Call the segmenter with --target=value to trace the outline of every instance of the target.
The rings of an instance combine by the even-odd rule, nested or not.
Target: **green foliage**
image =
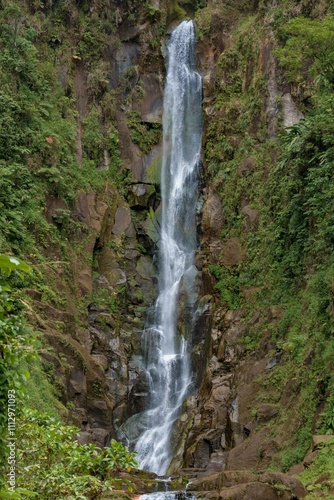
[[[238,7],[235,1],[230,1],[220,2],[219,0],[215,0],[208,5],[206,1],[200,0],[196,0],[196,13],[195,17],[196,23],[196,37],[200,40],[211,35],[215,36],[218,31],[226,30],[232,26],[237,20],[239,16]]]
[[[279,61],[291,83],[291,93],[301,107],[305,117],[300,123],[286,130],[274,141],[268,140],[263,111],[266,105],[262,99],[267,83],[263,80],[262,55],[259,51],[259,20],[252,16],[239,17],[225,49],[219,57],[215,82],[207,109],[208,118],[206,131],[205,162],[208,182],[221,197],[224,216],[222,238],[238,237],[248,256],[238,268],[224,268],[220,265],[209,265],[210,272],[217,280],[216,288],[220,293],[217,302],[224,307],[240,309],[241,316],[249,319],[259,312],[271,311],[266,319],[259,318],[253,326],[247,325],[242,334],[243,347],[252,353],[267,342],[281,356],[279,364],[263,375],[263,389],[259,391],[259,399],[280,403],[282,394],[293,401],[293,413],[289,418],[290,430],[286,431],[287,415],[279,415],[272,427],[284,437],[285,447],[274,459],[273,466],[286,470],[303,459],[309,448],[314,425],[314,415],[321,413],[318,432],[333,432],[333,381],[332,368],[334,360],[333,324],[333,238],[334,230],[333,207],[334,138],[333,119],[333,17],[323,15],[322,19],[291,18],[306,7],[293,1],[281,1],[278,10],[284,5],[284,26],[279,28],[281,46],[277,52]],[[197,13],[201,37],[212,37],[215,32],[213,10],[207,8]],[[257,210],[258,216],[253,223],[243,210],[244,205]],[[286,385],[291,378],[298,389],[289,391]]]
[[[326,408],[324,412],[322,413],[320,421],[320,426],[319,432],[328,433],[334,433],[334,398],[333,385],[330,389],[329,396],[326,401]]]
[[[242,339],[242,344],[245,350],[248,351],[255,351],[258,347],[259,343],[261,340],[261,330],[258,326],[256,327],[251,329],[244,332]]]
[[[99,18],[92,17],[90,20],[90,26],[88,25],[85,30],[78,45],[78,48],[80,56],[91,63],[95,59],[99,58],[102,54],[105,47],[106,49],[108,42],[108,38],[103,28],[103,23]]]
[[[161,17],[161,10],[157,7],[149,2],[147,2],[146,5],[147,13],[149,17],[153,22],[158,21]]]
[[[85,26],[82,26],[80,48],[86,61],[91,60],[88,85],[90,93],[102,103],[104,112],[94,103],[90,105],[90,110],[83,123],[83,169],[79,168],[76,142],[77,132],[77,115],[72,78],[73,48],[69,46],[60,22],[54,25],[46,17],[28,15],[23,6],[14,4],[10,7],[0,11],[1,28],[0,33],[0,172],[0,218],[1,228],[0,243],[3,247],[19,253],[29,248],[39,249],[48,242],[58,243],[71,234],[76,235],[80,230],[71,219],[70,211],[80,189],[101,191],[107,182],[122,183],[118,143],[118,134],[112,119],[113,95],[108,90],[105,67],[93,59],[100,56],[105,46],[107,26],[113,15],[101,16],[87,16]],[[70,216],[59,225],[63,234],[45,220],[45,201],[47,197],[60,198],[66,202]],[[50,29],[53,39],[63,46],[61,54],[50,44],[45,43]],[[62,4],[54,7],[53,14],[57,20],[64,7],[70,20],[76,8],[69,12]],[[61,85],[58,76],[58,69],[63,65],[66,69],[65,84]],[[71,226],[69,231],[64,231],[64,222]],[[43,22],[43,36],[37,36]],[[44,12],[48,14],[50,6],[44,5]],[[53,218],[59,220],[59,213]]]
[[[332,439],[324,443],[319,450],[317,455],[308,468],[301,474],[300,478],[309,492],[309,496],[305,497],[309,500],[319,498],[319,489],[321,497],[325,500],[330,500],[333,495],[331,490],[334,479],[334,440]],[[320,483],[319,478],[323,478]]]
[[[95,192],[100,192],[105,186],[107,182],[114,184],[119,190],[126,185],[126,178],[127,172],[121,169],[120,153],[119,148],[119,138],[117,129],[113,121],[109,121],[108,125],[103,124],[103,116],[100,108],[93,106],[83,121],[83,149],[84,159],[83,170],[86,185],[93,187]],[[108,158],[104,157],[107,152]]]
[[[276,195],[272,199],[272,204],[280,207],[273,231],[275,236],[274,240],[276,259],[282,260],[288,276],[293,277],[303,272],[305,261],[300,257],[307,255],[310,262],[331,254],[333,247],[334,214],[331,209],[333,197],[332,182],[333,174],[334,130],[331,117],[333,112],[334,100],[334,93],[320,93],[314,100],[316,107],[305,119],[297,125],[289,129],[288,134],[281,137],[284,150],[281,160],[271,178],[271,186]],[[285,235],[282,239],[282,230]]]
[[[68,413],[66,409],[57,398],[61,398],[61,394],[59,386],[59,380],[57,380],[55,367],[53,363],[48,363],[42,361],[40,357],[36,355],[32,362],[25,359],[20,362],[20,370],[22,371],[29,372],[30,376],[25,382],[25,393],[24,406],[30,408],[38,408],[41,413],[47,412],[55,418],[59,418],[59,416],[66,417]]]
[[[102,308],[106,310],[110,313],[116,315],[120,315],[123,306],[124,308],[125,286],[121,285],[114,291],[110,291],[109,289],[100,287],[93,291],[92,302]]]
[[[209,35],[211,30],[211,12],[209,7],[197,12],[196,15],[196,35],[199,40],[200,40]]]
[[[26,273],[30,273],[31,271],[30,267],[24,262],[15,257],[6,255],[0,254],[0,270],[8,277],[14,270],[18,271],[22,271]]]
[[[141,117],[139,112],[132,111],[127,113],[128,117],[128,124],[130,131],[131,139],[134,143],[138,145],[140,149],[143,154],[148,154],[151,150],[154,145],[159,143],[162,137],[161,126],[160,124],[143,122],[141,121]]]
[[[239,284],[239,277],[238,270],[217,266],[219,265],[210,265],[209,268],[210,273],[219,281],[214,287],[219,291],[221,300],[227,305],[229,309],[234,310],[239,308],[241,303],[241,298]]]
[[[97,497],[102,493],[115,487],[126,487],[132,492],[132,486],[130,482],[116,479],[117,471],[124,469],[130,470],[137,465],[133,454],[121,444],[112,439],[108,447],[101,449],[92,444],[81,445],[75,438],[79,430],[72,426],[66,426],[47,414],[42,414],[33,410],[25,410],[20,420],[20,444],[18,448],[18,481],[27,489],[36,493],[41,500],[60,500],[64,498],[83,500]]]
[[[83,121],[84,131],[83,135],[84,151],[85,157],[90,160],[92,160],[97,163],[100,161],[103,152],[104,140],[103,136],[101,132],[101,111],[93,106]]]
[[[317,79],[319,75],[324,77],[329,81],[333,81],[334,71],[334,16],[328,15],[323,19],[311,19],[303,17],[297,17],[288,21],[287,23],[279,27],[279,35],[284,42],[284,46],[277,49],[276,52],[280,63],[286,70],[289,77],[294,83],[300,82],[305,74]]]
[[[36,246],[35,233],[53,238],[55,235],[54,228],[47,223],[43,213],[45,196],[50,193],[63,196],[68,199],[74,199],[70,186],[74,186],[77,175],[74,144],[75,136],[75,127],[74,114],[71,108],[72,101],[64,92],[54,75],[55,69],[50,62],[53,57],[47,57],[41,62],[35,43],[34,28],[20,22],[18,16],[14,24],[6,10],[0,13],[1,20],[0,39],[0,81],[1,85],[0,100],[0,120],[1,190],[0,202],[2,238],[7,241],[12,249],[18,252],[24,248]],[[17,7],[15,16],[22,15],[21,9]]]
[[[237,175],[238,163],[248,155],[253,154],[257,146],[255,138],[263,137],[262,128],[266,127],[261,117],[262,101],[261,96],[266,86],[262,75],[256,74],[254,61],[257,56],[259,36],[255,27],[254,18],[252,17],[240,23],[235,32],[233,42],[227,50],[223,51],[218,61],[216,82],[214,91],[215,99],[210,107],[212,115],[208,124],[205,151],[208,171],[215,186],[219,188],[223,186],[227,193],[231,194],[222,198],[227,205],[233,198],[233,202],[227,209],[226,220],[231,221],[235,218],[236,197],[231,195],[236,190],[240,194],[242,180]],[[250,127],[257,132],[250,134]]]
[[[305,456],[306,452],[308,451],[312,436],[310,425],[306,426],[308,427],[303,427],[298,430],[294,440],[281,454],[280,457],[281,460],[280,465],[284,472],[287,472],[291,467],[297,463],[301,462]]]
[[[186,16],[184,9],[179,6],[178,1],[179,0],[169,0],[168,3],[168,10],[167,23],[170,23],[176,20],[181,20],[185,18]]]
[[[148,183],[149,182],[153,184],[156,185],[160,184],[160,170],[161,159],[160,157],[156,157],[153,161],[152,163],[147,170],[148,179]]]
[[[160,227],[159,220],[156,213],[151,206],[150,209],[147,215],[147,225],[146,230],[148,235],[153,242],[157,242],[159,240],[160,234]],[[138,249],[140,250],[140,245],[138,245]],[[141,253],[146,253],[146,251],[145,251]]]
[[[10,275],[13,273],[30,273],[30,267],[18,258],[0,254],[0,259],[0,469],[4,470],[8,450],[6,447],[6,440],[8,417],[8,390],[15,391],[17,401],[23,397],[24,389],[24,384],[29,376],[29,372],[20,369],[22,360],[34,359],[34,350],[37,345],[36,338],[27,327],[23,319],[21,311],[22,307],[19,301],[16,299],[10,283]],[[0,487],[4,477],[0,474]]]
[[[255,351],[263,334],[271,336],[270,341],[283,353],[282,370],[273,370],[266,378],[266,390],[274,387],[279,395],[287,380],[287,375],[295,372],[301,390],[294,404],[294,434],[277,462],[284,470],[303,457],[310,441],[311,419],[321,401],[326,403],[318,425],[322,432],[333,432],[333,378],[334,348],[332,328],[334,276],[333,265],[333,105],[333,17],[322,15],[322,19],[292,18],[301,11],[306,17],[327,2],[282,0],[272,13],[279,35],[281,46],[277,51],[279,62],[292,85],[292,93],[303,101],[304,120],[270,143],[267,138],[264,98],[267,92],[267,68],[262,66],[264,32],[257,16],[243,15],[256,4],[242,0],[210,1],[196,0],[197,36],[219,48],[228,40],[217,62],[215,83],[206,106],[209,117],[206,130],[205,161],[208,184],[221,195],[224,218],[223,238],[237,236],[247,251],[247,260],[237,267],[209,266],[216,281],[217,301],[225,307],[253,314],[255,307],[265,311],[274,304],[279,306],[282,316],[258,323],[246,330],[242,339],[246,351]],[[149,30],[144,29],[140,35],[154,50],[158,48],[165,30],[165,11],[154,8],[150,2],[128,1],[128,11],[114,11],[107,0],[99,0],[98,10],[88,2],[29,2],[29,13],[17,2],[6,0],[0,4],[0,218],[2,251],[13,250],[16,254],[50,248],[69,254],[69,238],[84,235],[84,227],[72,220],[72,209],[80,189],[104,192],[108,182],[126,190],[126,170],[121,165],[115,111],[122,101],[129,110],[142,93],[137,66],[125,70],[115,91],[109,91],[109,65],[101,63],[100,58],[111,42],[113,51],[121,44],[116,34],[120,14],[127,24],[149,20]],[[81,447],[72,438],[76,431],[65,430],[56,420],[26,414],[23,418],[25,447],[20,448],[21,475],[27,488],[36,490],[40,498],[79,498],[101,494],[107,473],[97,450],[92,447]],[[10,354],[25,357],[30,351],[30,334],[23,321],[21,307],[13,291],[20,279],[17,270],[10,275],[11,290],[1,289],[3,334],[12,347]],[[161,140],[160,125],[144,123],[137,112],[128,112],[128,123],[133,141],[145,155]],[[39,406],[43,398],[46,407],[53,405],[49,386],[37,382],[43,366],[20,361],[20,368],[32,370],[32,378],[24,383],[30,393],[30,405]],[[114,294],[105,289],[95,291],[92,300],[117,317],[123,310],[125,289],[123,285]],[[87,72],[88,111],[82,124],[75,108],[80,104],[77,76]],[[47,222],[44,213],[45,199],[65,200],[65,207],[52,212],[53,225]],[[185,14],[176,1],[169,2],[169,21],[183,18]],[[256,223],[250,224],[242,210],[246,203],[260,212]],[[43,298],[55,302],[57,293],[40,282],[37,288],[43,291]],[[256,301],[244,300],[241,290],[257,286]],[[112,455],[101,454],[111,467],[115,467],[115,444]],[[58,334],[59,342],[74,350],[67,336]],[[43,365],[50,383],[54,382],[52,367]],[[152,182],[158,183],[157,162],[152,167]],[[12,261],[3,260],[5,274],[11,271]],[[152,62],[158,51],[152,51],[144,62]],[[262,13],[268,13],[267,3],[262,1]],[[98,395],[102,387],[96,383],[94,389]],[[143,300],[138,289],[137,302]],[[57,82],[60,71],[62,86]]]

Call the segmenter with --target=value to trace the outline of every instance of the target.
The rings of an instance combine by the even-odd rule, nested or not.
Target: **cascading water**
[[[202,82],[195,65],[195,37],[193,21],[184,21],[172,33],[167,49],[167,75],[164,99],[163,132],[163,152],[161,178],[162,209],[161,236],[159,243],[159,294],[155,306],[153,324],[143,332],[142,344],[146,378],[150,391],[148,408],[139,419],[141,432],[135,446],[141,468],[153,471],[160,475],[165,474],[171,460],[170,439],[173,425],[180,415],[181,406],[191,389],[191,374],[187,341],[177,330],[180,290],[182,282],[182,295],[187,295],[187,286],[196,274],[194,263],[197,242],[196,231],[196,209],[201,146],[202,120],[201,116]]]
[[[196,500],[196,497],[195,497],[191,494],[183,492],[168,492],[164,493],[156,493],[144,495],[139,496],[140,500]]]

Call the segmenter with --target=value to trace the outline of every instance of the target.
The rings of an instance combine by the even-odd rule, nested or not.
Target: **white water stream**
[[[193,21],[183,21],[172,33],[167,48],[167,74],[164,98],[163,131],[163,152],[161,178],[162,216],[159,249],[159,293],[155,306],[153,324],[143,332],[144,369],[150,390],[148,409],[134,421],[141,432],[135,446],[141,468],[152,471],[160,475],[165,474],[172,458],[170,445],[173,426],[180,415],[181,405],[190,392],[192,383],[188,344],[185,338],[177,331],[180,291],[181,285],[183,297],[187,295],[187,286],[196,274],[194,259],[197,244],[196,229],[196,209],[201,146],[202,122],[202,82],[195,65],[195,35]]]
[[[192,21],[184,21],[173,31],[168,45],[167,74],[164,99],[162,176],[161,181],[162,207],[162,223],[161,228],[159,294],[155,308],[155,324],[146,333],[147,357],[147,370],[150,381],[151,395],[151,407],[147,412],[147,421],[149,428],[142,433],[135,447],[141,467],[165,475],[171,459],[170,454],[170,440],[172,427],[179,414],[180,408],[189,391],[191,384],[188,347],[185,339],[177,335],[178,301],[181,281],[186,273],[192,273],[196,248],[196,207],[201,145],[201,116],[202,82],[195,65],[195,35]]]
[[[182,492],[164,492],[160,493],[156,493],[143,495],[140,496],[140,500],[197,500],[195,499],[197,498],[190,494]]]

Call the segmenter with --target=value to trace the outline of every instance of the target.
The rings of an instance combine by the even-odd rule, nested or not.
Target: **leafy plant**
[[[152,147],[156,144],[161,140],[161,125],[159,124],[142,122],[141,120],[140,113],[133,111],[127,113],[128,117],[128,125],[130,129],[131,140],[138,145],[143,154],[148,154]]]
[[[329,500],[333,497],[331,489],[334,478],[334,463],[333,456],[334,446],[333,439],[323,443],[319,450],[317,455],[310,465],[300,476],[301,481],[303,482],[310,494],[306,499],[319,498],[318,490],[321,490],[320,494],[322,499]],[[319,483],[319,478],[323,479]]]
[[[19,448],[18,462],[19,466],[18,476],[21,485],[30,490],[36,492],[41,500],[58,500],[65,498],[86,500],[99,495],[107,490],[122,487],[132,491],[133,487],[129,481],[117,479],[117,473],[124,469],[129,471],[137,465],[134,454],[121,444],[112,439],[109,446],[102,449],[93,444],[80,445],[76,439],[79,429],[75,427],[64,425],[49,415],[26,409],[21,417],[20,426],[20,439],[22,444]]]
[[[286,69],[289,76],[295,82],[303,79],[303,73],[309,73],[310,76],[318,78],[318,74],[330,81],[333,79],[334,71],[334,52],[333,48],[334,38],[334,17],[330,14],[323,19],[311,19],[300,16],[290,20],[279,28],[279,34],[285,45],[276,50],[281,65]]]
[[[22,307],[16,298],[9,281],[11,273],[28,273],[31,271],[30,267],[18,258],[2,254],[0,254],[0,466],[4,472],[8,451],[6,440],[9,408],[8,405],[9,391],[16,395],[15,399],[18,400],[23,397],[25,380],[29,377],[29,372],[20,370],[20,362],[24,359],[31,359],[34,355],[34,349],[36,345],[36,337],[32,335],[30,331],[25,324],[21,312]],[[4,479],[4,475],[0,475],[0,487]]]
[[[239,283],[239,275],[237,270],[233,270],[225,267],[221,267],[217,265],[210,265],[209,267],[210,273],[219,281],[214,287],[220,292],[220,297],[223,303],[226,303],[229,309],[234,310],[239,308],[241,303],[241,299]]]

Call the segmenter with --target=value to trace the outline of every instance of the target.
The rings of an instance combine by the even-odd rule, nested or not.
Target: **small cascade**
[[[179,418],[182,404],[192,390],[192,377],[189,359],[189,349],[187,340],[178,332],[178,324],[180,293],[187,304],[195,303],[192,287],[197,271],[194,264],[194,259],[197,246],[196,213],[201,146],[202,122],[202,82],[195,65],[195,34],[193,21],[183,21],[172,33],[167,48],[167,74],[164,98],[163,131],[163,151],[161,177],[162,212],[161,229],[161,237],[159,243],[159,293],[154,309],[153,320],[148,328],[142,333],[142,370],[145,374],[146,384],[149,388],[149,400],[145,411],[130,418],[123,428],[130,444],[135,442],[135,449],[141,468],[152,471],[160,475],[165,474],[171,461],[171,436],[174,424]],[[176,496],[172,493],[159,493],[141,498],[159,499],[192,498]]]
[[[156,493],[141,495],[138,500],[196,500],[196,497],[189,493],[183,492],[163,492],[159,493]]]

